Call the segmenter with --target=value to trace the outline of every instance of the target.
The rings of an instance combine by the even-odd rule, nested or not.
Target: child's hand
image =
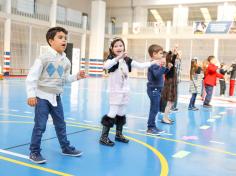
[[[32,98],[28,98],[27,103],[28,105],[34,107],[37,103],[37,98],[35,97],[30,97]]]
[[[127,57],[127,52],[123,52],[121,53],[116,57],[118,61],[119,60],[122,59],[126,57]]]
[[[168,63],[167,67],[169,68],[169,69],[173,67],[173,64],[172,63]]]
[[[178,46],[177,43],[173,49],[173,52],[176,56],[178,53]]]
[[[166,66],[166,58],[162,58],[161,60],[161,64],[162,66]]]
[[[177,51],[178,57],[178,59],[181,60],[182,56],[182,51],[180,50]]]
[[[81,70],[81,71],[77,73],[77,80],[86,78],[86,75],[84,70]]]
[[[157,64],[155,65],[161,65],[161,61],[159,60],[153,60],[152,62],[151,60],[151,65]]]

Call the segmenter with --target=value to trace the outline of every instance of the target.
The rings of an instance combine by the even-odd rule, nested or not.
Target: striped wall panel
[[[10,52],[4,52],[4,58],[3,73],[6,77],[7,76],[10,74]]]

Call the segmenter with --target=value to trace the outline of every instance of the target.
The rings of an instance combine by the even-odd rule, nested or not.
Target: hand
[[[124,58],[127,57],[127,52],[123,52],[119,54],[116,58],[119,60]]]
[[[82,70],[78,72],[77,75],[77,80],[86,78],[86,75],[84,70]]]
[[[173,67],[173,64],[172,63],[168,63],[167,67],[169,68],[169,69]]]
[[[37,103],[37,98],[35,97],[30,97],[32,98],[28,98],[27,103],[28,105],[34,107]]]
[[[161,61],[162,66],[166,66],[166,58],[162,58]]]
[[[177,43],[173,49],[173,52],[176,56],[178,53],[178,46]]]
[[[182,57],[182,51],[180,50],[177,51],[178,56],[177,56],[180,61]]]
[[[155,65],[161,65],[161,61],[159,60],[153,60],[151,61],[151,65],[157,64]]]

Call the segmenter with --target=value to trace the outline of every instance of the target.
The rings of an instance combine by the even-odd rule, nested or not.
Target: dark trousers
[[[37,98],[37,104],[35,107],[35,115],[34,122],[35,122],[33,130],[31,139],[30,150],[32,153],[37,152],[35,153],[40,152],[40,148],[42,136],[46,129],[47,120],[48,120],[49,113],[52,117],[56,132],[61,148],[64,149],[70,145],[69,141],[67,140],[66,129],[66,124],[64,120],[64,114],[60,96],[57,96],[57,107],[52,106],[50,102],[48,100]]]
[[[148,128],[152,128],[156,127],[156,121],[155,123],[156,116],[159,111],[160,107],[161,90],[161,88],[154,88],[148,87],[147,89],[147,93],[149,97],[150,101],[150,108],[148,122]]]
[[[225,94],[226,86],[225,80],[220,79],[219,81],[220,83],[220,95],[224,95]]]
[[[204,102],[204,104],[208,105],[210,102],[212,97],[213,91],[213,86],[207,85],[205,85],[206,95]]]
[[[192,96],[190,100],[189,107],[187,108],[191,108],[195,107],[195,103],[197,95],[197,93],[192,93]]]

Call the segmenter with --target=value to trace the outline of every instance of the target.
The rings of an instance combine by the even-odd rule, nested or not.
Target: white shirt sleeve
[[[117,58],[112,58],[114,59],[107,59],[105,63],[104,62],[104,67],[102,68],[106,69],[109,69],[113,66],[117,64],[118,62]]]
[[[67,77],[66,75],[66,80],[65,81],[66,83],[70,83],[76,81],[77,79],[77,75],[71,75],[69,73]]]
[[[147,62],[141,63],[133,60],[132,59],[131,66],[135,68],[142,69],[147,68],[151,66],[151,62]]]
[[[70,73],[71,69],[68,69],[67,70],[65,74],[65,83],[69,83],[73,82],[77,80],[77,75],[71,75]],[[69,66],[71,68],[71,64],[68,58],[66,58]]]
[[[36,97],[37,86],[38,80],[42,71],[43,67],[42,63],[40,59],[36,59],[33,66],[31,68],[27,76],[26,81],[26,86],[27,96],[28,98],[32,97]]]

